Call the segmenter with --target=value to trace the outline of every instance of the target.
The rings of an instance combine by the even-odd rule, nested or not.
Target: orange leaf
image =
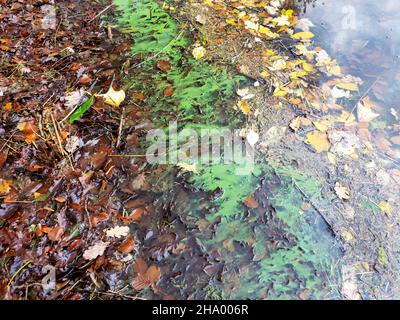
[[[47,234],[49,240],[53,241],[57,241],[63,235],[64,231],[60,226],[58,226],[56,227],[51,229]]]
[[[135,248],[135,243],[132,237],[128,237],[119,247],[118,250],[121,252],[126,254],[132,252]]]
[[[156,266],[150,266],[146,272],[146,275],[151,283],[155,283],[160,280],[161,274],[161,273],[158,267]]]

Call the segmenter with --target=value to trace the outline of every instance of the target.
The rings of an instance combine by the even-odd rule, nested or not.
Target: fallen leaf
[[[204,57],[206,53],[206,49],[205,48],[201,46],[198,46],[193,49],[192,54],[195,59],[200,59]]]
[[[392,214],[393,210],[393,209],[390,204],[389,202],[385,201],[381,201],[378,206],[381,210],[381,211],[387,215],[388,215]]]
[[[110,105],[112,106],[119,107],[121,103],[125,100],[126,96],[124,90],[115,91],[112,85],[106,94],[98,95],[97,96],[103,97],[105,103]]]
[[[175,90],[170,86],[167,86],[163,91],[163,95],[166,97],[171,97],[174,93]]]
[[[147,269],[146,274],[146,275],[150,283],[154,283],[158,282],[161,276],[161,273],[158,267],[156,266],[151,266]]]
[[[239,100],[237,104],[239,109],[241,110],[243,114],[247,116],[249,113],[251,109],[251,107],[247,102],[243,100]]]
[[[319,131],[313,131],[315,132],[308,133],[307,136],[306,143],[309,144],[319,153],[329,150],[331,146],[327,134]]]
[[[298,32],[300,33],[296,33],[292,35],[292,38],[298,40],[308,40],[314,37],[314,34],[310,32]]]
[[[128,226],[116,226],[116,227],[106,230],[106,234],[108,237],[112,237],[119,238],[124,237],[128,235],[130,230]]]
[[[380,116],[378,113],[373,112],[370,108],[366,107],[360,102],[357,105],[357,116],[359,121],[362,122],[370,122]]]
[[[52,241],[56,241],[64,234],[64,230],[59,226],[56,227],[51,229],[47,234],[48,238]]]
[[[128,237],[119,247],[118,250],[122,253],[128,254],[128,253],[132,252],[135,248],[135,243],[132,237]]]
[[[247,133],[246,138],[247,141],[251,147],[254,147],[255,145],[259,140],[259,134],[255,132],[252,130],[251,130]]]
[[[164,72],[168,72],[172,67],[172,65],[169,61],[165,60],[159,60],[156,65],[158,69]]]
[[[84,252],[83,257],[86,260],[93,260],[97,258],[98,256],[102,256],[104,253],[109,244],[109,242],[98,241],[95,245],[91,246]]]
[[[384,266],[388,264],[389,263],[387,255],[385,250],[384,247],[380,247],[378,253],[378,262],[382,265]]]
[[[254,209],[259,207],[259,205],[255,198],[251,196],[248,197],[243,201],[245,205],[249,208],[250,208]]]
[[[350,241],[354,240],[354,237],[352,233],[346,229],[343,229],[341,233],[342,236],[346,242],[350,242]]]
[[[337,182],[334,188],[335,191],[337,196],[341,199],[344,200],[349,200],[350,198],[350,193],[347,187],[342,186],[339,182]]]
[[[9,192],[11,183],[11,180],[0,179],[0,194],[7,194]]]

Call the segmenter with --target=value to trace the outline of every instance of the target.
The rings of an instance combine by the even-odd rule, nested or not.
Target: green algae
[[[337,254],[332,254],[334,243],[329,233],[324,229],[323,222],[317,227],[309,221],[318,219],[318,213],[312,210],[300,215],[300,208],[305,196],[319,200],[319,186],[316,180],[291,168],[272,164],[256,165],[249,175],[237,175],[236,171],[241,164],[219,164],[198,164],[198,171],[188,179],[196,187],[210,193],[217,193],[209,205],[210,213],[205,217],[211,222],[217,222],[212,238],[199,235],[209,250],[217,248],[226,267],[226,271],[222,276],[222,283],[212,282],[205,290],[205,296],[210,299],[229,298],[243,299],[258,298],[286,299],[296,296],[300,290],[309,290],[311,298],[321,297],[330,291],[323,287],[327,277],[334,277],[335,272],[331,267]],[[154,116],[153,121],[156,126],[165,126],[171,121],[178,120],[179,129],[222,129],[222,125],[227,123],[233,128],[243,121],[231,106],[226,107],[238,86],[245,78],[238,76],[233,76],[226,70],[214,67],[203,61],[195,60],[188,51],[191,44],[189,34],[153,0],[113,0],[121,14],[119,23],[133,38],[132,54],[141,54],[144,61],[126,81],[129,87],[146,93],[146,102]],[[271,252],[267,250],[266,243],[271,239],[264,225],[258,225],[256,212],[251,210],[248,216],[242,202],[248,196],[253,194],[259,183],[262,173],[266,179],[272,180],[279,176],[280,185],[271,190],[270,201],[276,212],[277,219],[284,224],[282,232],[294,239],[294,243],[287,243]],[[166,73],[158,72],[154,65],[159,58],[169,60],[173,66]],[[226,250],[223,243],[227,240],[244,248],[250,246],[253,257],[249,257],[249,252],[244,250]],[[195,200],[188,213],[195,220],[200,217]],[[167,85],[174,89],[174,94],[170,97],[164,97],[163,91]]]
[[[174,119],[178,119],[183,123],[189,122],[212,123],[217,123],[221,120],[222,106],[234,93],[240,82],[246,79],[241,76],[233,76],[226,70],[214,67],[205,62],[194,59],[186,49],[191,45],[187,31],[181,29],[178,23],[172,18],[154,0],[113,0],[121,14],[118,23],[131,33],[134,40],[131,53],[143,55],[144,61],[133,77],[127,80],[129,87],[148,92],[147,104],[155,115],[154,121],[156,125],[161,126]],[[155,61],[162,59],[168,60],[172,66],[166,73],[162,73],[154,68]],[[163,93],[164,89],[170,86],[175,91],[171,97],[166,97]],[[227,112],[232,114],[230,107]]]

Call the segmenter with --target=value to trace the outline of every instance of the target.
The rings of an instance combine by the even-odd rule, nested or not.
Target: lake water
[[[399,123],[400,67],[400,17],[399,2],[395,0],[384,0],[380,1],[370,0],[336,0],[316,1],[305,6],[303,17],[311,20],[315,26],[310,30],[318,36],[315,38],[316,44],[327,50],[333,58],[337,59],[344,72],[359,77],[365,82],[360,91],[360,96],[366,95],[377,105],[378,111],[381,115],[381,120],[385,121],[387,125]]]

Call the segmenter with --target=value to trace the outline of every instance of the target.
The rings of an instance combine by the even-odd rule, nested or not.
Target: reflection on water
[[[359,95],[367,95],[378,104],[383,118],[388,124],[398,123],[399,106],[400,86],[400,4],[398,0],[350,0],[320,1],[316,0],[312,5],[308,4],[303,17],[311,20],[315,26],[312,30],[317,36],[316,43],[328,51],[340,64],[344,72],[363,78],[364,84]]]

